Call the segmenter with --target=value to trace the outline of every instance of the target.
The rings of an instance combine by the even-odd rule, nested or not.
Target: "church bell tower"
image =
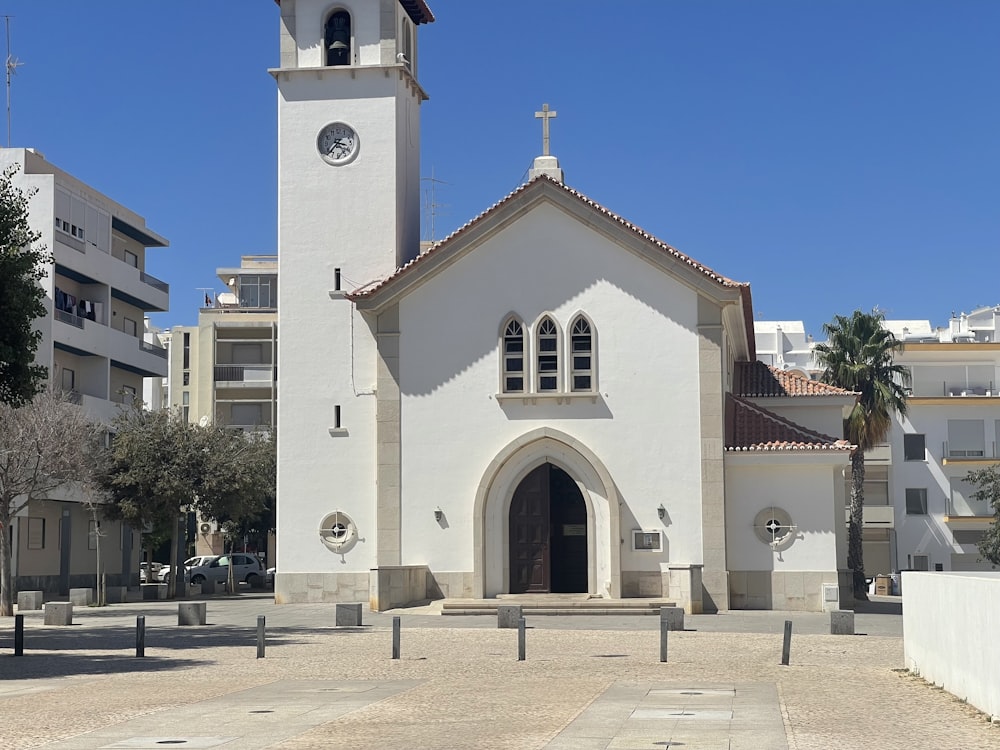
[[[423,0],[280,0],[280,68],[271,71],[278,83],[279,252],[286,257],[295,253],[298,262],[308,257],[311,274],[324,274],[332,280],[332,268],[340,268],[344,276],[361,284],[387,275],[419,253],[419,187],[420,104],[428,98],[417,80],[418,61],[417,26],[435,19]]]
[[[390,544],[377,535],[376,393],[382,352],[369,325],[345,294],[388,276],[419,254],[420,186],[420,107],[427,97],[418,80],[417,28],[435,20],[424,0],[277,0],[280,10],[280,67],[270,71],[278,87],[278,294],[279,328],[277,393],[278,415],[278,557],[281,567],[274,586],[277,601],[300,601],[306,596],[366,596],[369,570],[389,558],[376,555],[376,544]],[[398,336],[394,322],[378,320],[379,335]]]

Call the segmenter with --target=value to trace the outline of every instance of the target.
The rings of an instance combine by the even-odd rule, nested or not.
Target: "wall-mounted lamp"
[[[666,510],[665,506],[661,503],[657,509],[657,513],[660,520],[663,520],[666,516]]]
[[[439,522],[443,519],[443,512],[440,507],[436,507],[434,511],[434,516],[436,521]]]

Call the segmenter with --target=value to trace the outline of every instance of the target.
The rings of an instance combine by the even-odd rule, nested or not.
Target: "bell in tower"
[[[337,11],[332,14],[328,20],[325,28],[326,66],[346,66],[351,64],[351,21],[349,13],[345,11]]]

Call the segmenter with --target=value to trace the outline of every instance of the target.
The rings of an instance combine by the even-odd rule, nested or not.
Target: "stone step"
[[[441,615],[496,615],[498,605],[519,604],[524,615],[658,615],[661,607],[673,607],[677,605],[672,601],[660,599],[595,599],[564,597],[505,595],[495,599],[481,600],[447,600],[442,603]]]

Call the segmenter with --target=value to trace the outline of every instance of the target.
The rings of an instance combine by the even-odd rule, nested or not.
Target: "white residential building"
[[[997,340],[1000,305],[952,315],[946,326],[933,326],[929,320],[887,320],[884,325],[904,344],[895,361],[910,370],[911,378],[907,416],[895,419],[889,441],[866,454],[864,531],[866,573],[870,576],[905,570],[989,570],[992,566],[981,559],[976,545],[995,518],[992,508],[971,498],[975,489],[964,480],[969,471],[1000,462],[1000,344]],[[812,341],[803,338],[801,321],[755,321],[759,360],[793,369],[803,369],[818,378],[820,371],[811,354]]]
[[[0,169],[20,165],[12,183],[25,191],[35,191],[29,202],[30,224],[54,258],[41,282],[46,292],[47,315],[36,322],[43,335],[35,359],[49,370],[51,383],[71,393],[90,416],[110,423],[122,405],[142,397],[144,378],[167,375],[167,352],[154,341],[146,339],[144,318],[150,312],[168,309],[168,285],[145,272],[147,249],[166,247],[167,241],[147,227],[144,218],[55,166],[33,149],[1,148]],[[33,503],[15,522],[14,586],[64,592],[71,586],[93,585],[95,575],[93,521],[80,504],[67,497]],[[138,582],[138,533],[116,523],[102,522],[102,532],[113,548],[103,550],[109,586]]]

